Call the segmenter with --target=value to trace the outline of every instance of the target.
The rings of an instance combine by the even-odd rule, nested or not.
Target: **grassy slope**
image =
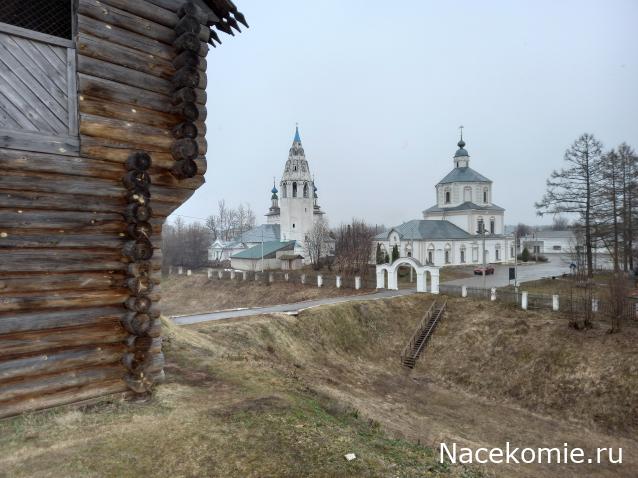
[[[492,303],[454,299],[450,304],[450,314],[439,329],[424,357],[429,364],[427,376],[492,399],[504,399],[534,411],[579,420],[602,431],[634,436],[638,433],[638,329],[637,324],[627,325],[620,334],[608,334],[609,325],[598,322],[593,330],[576,331],[567,327],[567,320],[549,312],[524,311],[511,307]]]
[[[104,401],[81,410],[67,409],[21,416],[0,422],[0,477],[62,476],[71,477],[100,476],[127,477],[150,476],[288,477],[311,476],[424,476],[482,476],[464,468],[438,464],[431,449],[388,436],[376,421],[360,416],[357,410],[314,389],[299,379],[294,366],[278,368],[278,351],[268,346],[275,337],[286,341],[291,353],[295,349],[296,319],[282,316],[275,321],[266,320],[222,324],[209,334],[169,325],[166,329],[167,383],[160,385],[150,403],[141,404]],[[364,341],[344,339],[336,348],[358,350]],[[346,329],[336,320],[330,325],[337,336],[346,336]],[[357,454],[357,460],[347,462],[343,455],[350,452]],[[291,333],[286,340],[286,328]]]
[[[636,451],[636,442],[604,435],[605,430],[630,436],[638,430],[635,423],[637,399],[635,329],[611,337],[595,330],[584,334],[568,330],[564,321],[532,312],[525,313],[490,303],[456,299],[417,369],[411,372],[399,367],[398,355],[423,310],[430,304],[431,296],[421,295],[393,299],[343,304],[306,310],[297,317],[282,315],[210,323],[186,328],[168,327],[166,343],[168,383],[160,386],[150,404],[108,404],[86,410],[29,415],[0,422],[0,476],[23,476],[481,476],[478,471],[436,464],[432,449],[414,445],[417,439],[428,445],[452,439],[483,446],[502,446],[505,440],[515,439],[527,446],[549,446],[581,440],[601,446],[624,445],[630,462]],[[527,467],[500,469],[498,476],[550,476],[558,470]],[[593,432],[576,423],[529,414],[521,406],[557,417],[567,415],[599,429]],[[630,469],[598,468],[596,476],[634,476]],[[578,469],[560,468],[562,476],[590,476]],[[355,452],[358,460],[345,462],[344,453]],[[439,388],[445,382],[452,390]]]

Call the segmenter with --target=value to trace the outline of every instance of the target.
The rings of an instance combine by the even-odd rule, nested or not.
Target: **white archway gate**
[[[409,265],[415,269],[417,277],[417,292],[428,292],[427,287],[427,281],[426,272],[430,275],[430,292],[434,294],[439,294],[439,268],[434,266],[424,266],[417,260],[411,257],[397,258],[392,264],[380,264],[376,266],[377,285],[377,289],[381,289],[385,288],[384,273],[386,270],[388,274],[388,289],[394,290],[398,290],[398,268],[402,265]]]

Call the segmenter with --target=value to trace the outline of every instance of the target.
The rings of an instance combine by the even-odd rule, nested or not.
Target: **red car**
[[[483,267],[479,267],[475,269],[474,270],[474,274],[477,275],[483,275],[483,273],[484,271],[486,276],[487,275],[494,274],[494,268],[490,266],[488,266],[484,268]]]

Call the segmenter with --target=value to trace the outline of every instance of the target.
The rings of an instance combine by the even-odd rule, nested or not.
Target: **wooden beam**
[[[1,22],[0,23],[0,32],[1,32],[44,43],[51,44],[68,48],[74,48],[74,42],[71,40],[58,37],[42,33],[32,30]]]

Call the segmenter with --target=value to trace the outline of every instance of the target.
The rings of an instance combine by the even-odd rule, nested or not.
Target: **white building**
[[[576,251],[576,246],[579,245],[574,231],[568,230],[540,230],[520,238],[521,248],[527,248],[529,252],[533,254],[572,253]]]
[[[409,221],[376,236],[375,240],[390,257],[393,247],[398,246],[400,257],[413,257],[423,264],[432,264],[438,266],[476,264],[482,264],[485,256],[485,263],[498,263],[513,260],[515,252],[513,238],[504,234],[504,209],[492,203],[492,181],[469,167],[470,156],[464,147],[465,143],[461,137],[453,161],[454,169],[435,186],[437,204],[423,211],[423,219]]]
[[[279,186],[279,190],[273,185],[271,192],[271,205],[266,216],[266,224],[258,226],[244,233],[231,243],[221,247],[221,257],[230,258],[232,267],[245,271],[250,261],[250,267],[255,268],[254,259],[258,252],[260,261],[262,243],[283,242],[294,246],[287,245],[285,251],[274,251],[276,244],[269,244],[269,250],[273,249],[268,261],[263,262],[268,269],[291,268],[298,268],[298,257],[306,258],[305,245],[305,237],[312,229],[314,224],[325,215],[318,203],[317,189],[306,158],[297,126],[293,141]],[[220,254],[220,245],[213,245],[209,251],[209,257]],[[283,263],[291,260],[295,259],[295,263]]]

